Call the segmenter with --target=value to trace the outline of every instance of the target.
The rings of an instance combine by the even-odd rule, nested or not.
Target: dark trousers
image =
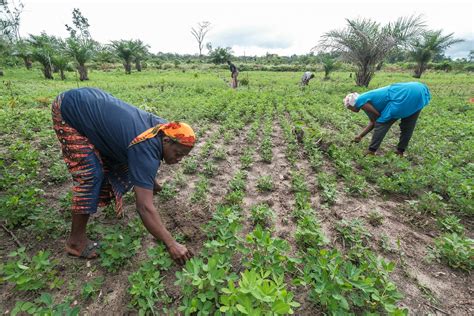
[[[399,125],[401,132],[397,148],[399,152],[404,152],[407,147],[409,142],[411,138],[416,125],[417,120],[421,111],[421,110],[408,117],[402,119]],[[398,120],[394,119],[384,123],[380,123],[376,122],[370,146],[369,145],[369,150],[374,152],[378,149],[390,127]]]

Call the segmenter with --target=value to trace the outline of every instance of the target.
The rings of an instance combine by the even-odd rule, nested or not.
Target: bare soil
[[[472,275],[451,269],[444,265],[426,260],[428,249],[437,233],[430,224],[424,229],[413,225],[413,219],[404,212],[404,201],[398,197],[383,196],[376,193],[376,189],[368,188],[372,193],[370,198],[353,197],[345,192],[343,184],[339,184],[337,201],[332,207],[321,204],[316,183],[316,174],[305,160],[301,149],[301,158],[295,166],[307,175],[313,206],[322,222],[323,230],[335,246],[341,248],[335,228],[336,223],[342,219],[362,219],[371,235],[370,248],[381,256],[397,263],[397,268],[390,276],[404,296],[400,304],[409,308],[412,315],[474,315],[474,281]],[[22,244],[28,247],[30,254],[41,249],[49,250],[58,262],[60,277],[66,281],[60,290],[53,291],[56,302],[61,302],[65,296],[72,296],[81,307],[81,314],[94,315],[111,315],[136,314],[129,309],[128,277],[146,258],[146,249],[156,243],[150,235],[142,239],[142,247],[130,264],[116,273],[107,273],[100,265],[98,260],[75,259],[65,255],[64,246],[67,231],[61,238],[37,240],[25,230],[19,229],[12,231]],[[240,166],[239,157],[246,145],[242,131],[229,146],[219,141],[215,146],[227,148],[228,157],[226,161],[216,161],[219,173],[209,180],[210,191],[206,203],[192,204],[190,200],[198,175],[186,175],[187,185],[180,189],[176,198],[165,202],[155,196],[155,203],[165,224],[172,233],[182,235],[188,247],[195,253],[199,253],[206,238],[201,227],[210,220],[215,207],[224,197],[230,180]],[[274,236],[285,239],[291,244],[291,256],[298,256],[298,248],[294,239],[295,225],[290,216],[294,202],[290,179],[291,166],[285,157],[285,143],[280,126],[276,122],[273,137],[273,161],[269,164],[261,161],[257,148],[254,157],[255,162],[248,172],[247,190],[243,205],[248,217],[250,207],[261,202],[267,202],[274,212]],[[0,288],[0,311],[8,312],[18,300],[33,300],[38,294],[13,291],[9,283],[1,283]],[[323,313],[307,299],[308,290],[301,287],[290,286],[302,306],[296,311],[296,315],[318,315]],[[84,302],[80,295],[81,285],[99,276],[105,276],[105,281],[98,297]],[[181,268],[175,264],[165,275],[166,292],[173,299],[172,308],[179,307],[181,296],[179,288],[174,285],[175,273]],[[59,210],[61,197],[71,188],[71,182],[67,181],[60,185],[45,187],[47,202]],[[91,220],[107,225],[129,220],[137,216],[133,202],[127,202],[124,219],[107,218],[100,210]],[[0,232],[0,255],[2,262],[8,261],[7,254],[17,248],[13,239],[3,228]],[[265,193],[259,192],[256,187],[257,179],[263,175],[271,175],[275,190]],[[162,165],[158,177],[161,182],[169,181],[179,166]],[[368,222],[369,213],[375,211],[384,217],[380,226],[373,226]],[[213,128],[203,137],[191,155],[197,155],[205,140],[217,129]],[[390,250],[381,249],[380,241],[385,234],[388,238]],[[334,172],[331,161],[324,157],[324,171]],[[248,220],[241,234],[248,232],[253,228]]]

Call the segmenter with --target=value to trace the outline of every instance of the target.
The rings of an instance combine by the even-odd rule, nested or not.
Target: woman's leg
[[[375,125],[372,138],[371,143],[369,146],[369,151],[373,152],[374,153],[377,151],[381,144],[386,134],[392,125],[395,121],[396,120],[391,120],[389,121],[384,123],[380,123],[376,122]]]
[[[403,118],[400,123],[400,128],[401,132],[398,145],[397,144],[397,149],[398,153],[403,154],[406,149],[411,138],[413,134],[416,124],[418,118],[421,111],[421,110],[417,112],[406,118]]]

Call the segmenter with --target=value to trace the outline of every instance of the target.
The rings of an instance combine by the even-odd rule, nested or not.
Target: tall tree
[[[357,66],[356,79],[357,86],[367,86],[375,73],[376,67],[394,48],[406,45],[422,31],[423,23],[420,16],[412,16],[410,17],[403,17],[384,26],[370,19],[359,19],[353,20],[347,19],[347,27],[342,30],[332,30],[324,34],[318,45],[314,49],[319,49],[337,53],[345,60]]]
[[[135,56],[136,46],[135,42],[132,40],[121,40],[119,41],[113,41],[111,42],[111,46],[115,51],[116,54],[123,62],[126,74],[131,74],[131,66],[134,56]]]
[[[324,79],[326,80],[330,79],[330,73],[335,70],[337,69],[338,65],[336,61],[335,57],[330,54],[326,53],[322,53],[317,56],[319,61],[322,65],[325,73]]]
[[[0,76],[2,76],[4,75],[2,67],[3,65],[3,63],[6,58],[3,57],[6,57],[9,53],[9,47],[10,49],[9,43],[6,37],[2,34],[0,34]]]
[[[230,47],[223,48],[221,47],[217,47],[217,48],[211,51],[209,56],[211,61],[215,64],[221,64],[231,59],[232,55],[232,51]]]
[[[148,49],[151,46],[144,44],[140,39],[133,41],[134,46],[135,46],[133,50],[134,51],[133,55],[135,63],[136,68],[138,72],[141,72],[142,68],[142,64],[141,63],[147,56],[149,54]]]
[[[20,34],[20,26],[21,14],[23,10],[24,6],[20,0],[17,4],[14,0],[10,2],[7,0],[0,0],[0,33],[7,37],[11,42],[15,42],[21,39]]]
[[[191,33],[194,37],[198,43],[199,53],[200,58],[202,55],[202,51],[204,44],[204,40],[208,32],[210,31],[211,23],[207,21],[202,21],[204,22],[199,22],[196,28],[192,27],[191,29]]]
[[[32,56],[34,60],[40,63],[44,67],[42,69],[45,79],[54,79],[53,75],[52,60],[54,54],[58,49],[58,39],[53,36],[50,36],[43,32],[39,35],[30,35],[30,38],[28,40],[32,47]]]
[[[414,71],[414,78],[420,78],[423,73],[426,69],[428,63],[434,56],[438,55],[442,55],[446,48],[456,43],[462,42],[462,39],[457,39],[453,38],[453,33],[445,35],[442,34],[442,30],[438,30],[434,31],[427,31],[423,33],[420,37],[413,41],[411,53],[412,58],[416,61],[417,64]]]
[[[30,44],[26,41],[22,39],[20,39],[14,44],[13,51],[13,55],[18,57],[22,59],[26,68],[26,69],[30,70],[32,67],[32,48]]]
[[[66,28],[70,34],[69,38],[66,39],[68,53],[76,62],[81,81],[88,80],[88,72],[86,64],[93,56],[96,43],[91,37],[89,30],[89,26],[88,19],[83,16],[79,9],[75,8],[73,11],[73,27],[66,24]]]

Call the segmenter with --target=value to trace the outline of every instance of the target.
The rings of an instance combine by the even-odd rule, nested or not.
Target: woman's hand
[[[182,265],[188,260],[192,258],[193,256],[192,252],[186,248],[187,247],[175,241],[171,244],[171,245],[167,247],[169,253],[172,259],[179,264]]]
[[[358,135],[360,136],[356,136],[353,140],[353,142],[358,143],[362,140],[362,136]]]
[[[162,187],[161,186],[157,181],[156,179],[155,179],[153,191],[153,194],[156,194],[162,191]]]

